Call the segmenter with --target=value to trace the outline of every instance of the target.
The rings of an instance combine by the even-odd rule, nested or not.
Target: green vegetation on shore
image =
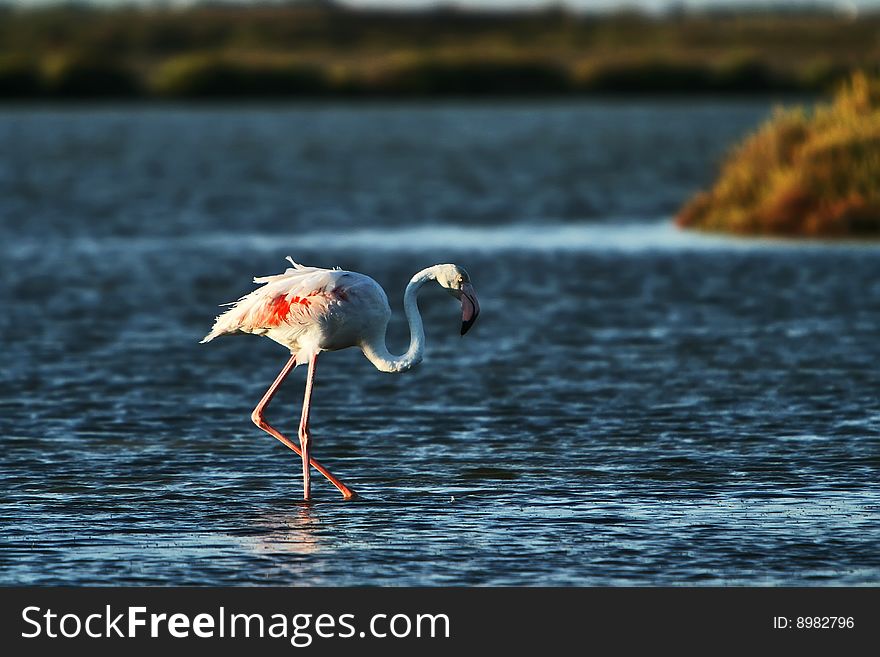
[[[880,15],[852,17],[816,11],[773,13],[718,13],[653,17],[630,12],[604,15],[577,14],[558,9],[526,12],[485,12],[444,9],[406,12],[349,9],[340,6],[276,5],[209,5],[180,8],[54,6],[28,9],[0,7],[0,98],[143,97],[171,98],[361,96],[479,96],[652,93],[753,93],[825,90],[856,68],[870,68],[880,61]]]
[[[779,109],[769,121],[733,151],[723,166],[718,180],[709,191],[698,194],[679,213],[677,222],[684,227],[744,234],[831,237],[880,235],[880,80],[856,73],[838,92],[832,103],[820,105],[810,112],[800,109]]]

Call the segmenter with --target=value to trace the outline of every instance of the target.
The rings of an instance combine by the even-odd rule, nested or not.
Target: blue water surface
[[[880,248],[874,245],[725,239],[681,233],[669,220],[688,195],[710,182],[724,153],[771,110],[766,102],[601,102],[575,104],[503,105],[18,109],[0,111],[0,330],[1,584],[538,585],[876,585],[880,580],[880,340]],[[477,326],[461,339],[457,304],[439,289],[426,289],[421,300],[428,341],[426,362],[406,376],[380,374],[354,349],[320,357],[312,423],[315,456],[364,497],[350,504],[316,474],[311,505],[301,502],[300,463],[294,454],[252,425],[248,415],[288,356],[280,346],[250,335],[199,345],[220,305],[253,289],[250,277],[282,271],[286,254],[304,263],[369,273],[387,289],[395,313],[388,344],[403,352],[408,338],[399,300],[410,275],[431,263],[455,261],[470,270],[483,307]],[[295,435],[305,373],[301,367],[290,378],[267,415],[278,427]]]

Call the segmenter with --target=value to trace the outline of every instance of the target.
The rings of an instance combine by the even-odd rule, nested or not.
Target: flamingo
[[[462,304],[461,336],[465,334],[475,322],[480,310],[476,294],[465,269],[453,264],[434,265],[416,273],[411,279],[404,293],[404,308],[410,330],[410,344],[406,352],[398,357],[388,352],[385,339],[391,312],[385,291],[373,278],[357,272],[304,266],[287,257],[292,266],[280,274],[253,278],[261,287],[227,305],[231,308],[217,317],[211,331],[200,342],[206,343],[222,335],[241,333],[262,335],[288,348],[292,355],[250,415],[253,423],[302,457],[304,500],[311,500],[310,465],[327,478],[342,494],[345,500],[357,499],[357,494],[311,457],[312,445],[309,418],[317,359],[321,352],[357,347],[379,371],[398,373],[408,371],[420,363],[424,354],[425,334],[417,303],[418,292],[427,281],[436,281]],[[299,445],[265,421],[264,412],[288,374],[297,366],[307,363],[308,367],[304,398],[298,433]]]

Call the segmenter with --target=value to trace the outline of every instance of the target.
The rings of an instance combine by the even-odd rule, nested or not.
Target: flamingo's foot
[[[355,501],[360,499],[360,496],[352,489],[347,489],[347,492],[343,493],[343,497],[345,501]]]

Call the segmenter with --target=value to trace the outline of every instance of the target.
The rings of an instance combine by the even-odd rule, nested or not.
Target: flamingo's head
[[[462,318],[461,335],[465,334],[475,322],[480,312],[479,302],[467,271],[458,265],[450,264],[437,266],[436,281],[453,296],[461,301],[462,307]]]

